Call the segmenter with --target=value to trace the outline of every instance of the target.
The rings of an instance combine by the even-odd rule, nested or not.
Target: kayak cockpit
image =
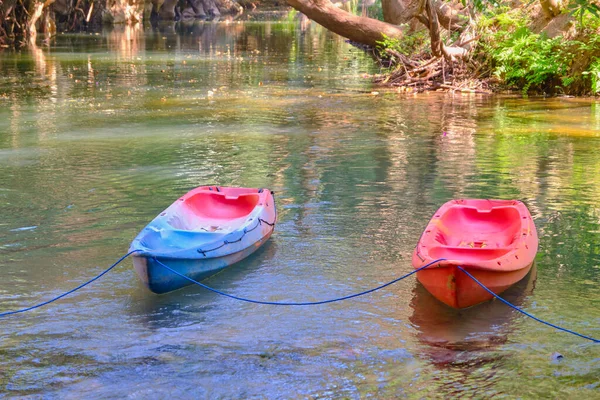
[[[454,260],[461,260],[466,263],[499,258],[514,250],[515,242],[519,237],[521,229],[521,219],[518,210],[513,207],[507,206],[479,208],[475,206],[467,206],[457,205],[449,208],[437,219],[434,230],[433,240],[428,252],[431,258],[442,258]]]
[[[249,215],[259,203],[259,196],[257,193],[241,194],[227,194],[222,192],[202,191],[184,199],[182,206],[182,212],[188,216],[192,216],[200,220],[205,219],[224,219],[228,220],[240,218]]]
[[[217,191],[210,188],[203,188],[188,193],[180,198],[151,222],[145,230],[141,232],[137,239],[144,250],[152,254],[165,254],[180,250],[199,248],[209,245],[211,247],[213,243],[220,243],[226,239],[232,240],[231,235],[245,227],[256,224],[256,220],[262,209],[261,195],[256,189],[222,188]]]

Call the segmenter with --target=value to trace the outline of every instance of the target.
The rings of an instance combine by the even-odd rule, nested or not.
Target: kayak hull
[[[149,290],[157,294],[161,294],[173,291],[184,287],[194,283],[174,273],[173,273],[157,262],[164,264],[187,277],[196,281],[200,281],[217,273],[229,266],[238,262],[246,258],[260,248],[270,237],[271,232],[253,245],[241,251],[226,256],[203,259],[177,259],[161,257],[145,257],[133,256],[133,262],[134,268],[141,281],[147,286]]]
[[[458,268],[460,266],[493,292],[498,295],[525,277],[532,267],[538,246],[537,232],[530,213],[522,202],[513,200],[495,200],[462,199],[449,201],[436,212],[427,226],[417,245],[413,254],[413,268],[419,268],[436,260],[440,260],[432,266],[417,272],[417,278],[434,297],[453,308],[465,308],[490,300],[494,297]]]
[[[454,308],[467,308],[492,299],[494,297],[464,273],[457,268],[458,265],[442,264],[442,266],[431,269],[427,269],[417,272],[417,278],[426,289],[435,297],[447,305]],[[530,270],[533,264],[529,264],[523,268],[517,270],[506,272],[500,272],[477,269],[477,266],[460,266],[463,268],[494,293],[500,294],[525,277]]]
[[[130,251],[135,251],[132,256],[134,269],[142,282],[153,292],[159,294],[176,290],[194,283],[189,280],[199,281],[217,273],[227,267],[244,259],[261,247],[271,237],[277,217],[273,193],[265,189],[204,186],[195,189],[180,198],[162,212],[139,233],[131,244]],[[165,265],[190,279],[183,277],[170,271],[161,264]]]

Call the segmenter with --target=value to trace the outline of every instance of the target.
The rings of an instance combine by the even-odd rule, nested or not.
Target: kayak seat
[[[459,259],[467,261],[486,260],[497,258],[513,250],[513,244],[520,234],[520,217],[518,211],[511,207],[494,207],[483,210],[473,207],[457,206],[449,209],[436,223],[435,230],[434,244],[439,244],[429,249],[430,256],[436,258]]]
[[[433,258],[443,258],[451,260],[476,261],[489,260],[499,258],[513,250],[509,247],[499,248],[479,248],[461,247],[439,246],[429,249],[429,255]]]
[[[487,211],[480,211],[473,207],[456,206],[449,209],[438,221],[436,225],[437,230],[435,238],[439,244],[456,247],[463,247],[470,244],[474,247],[501,247],[510,246],[519,236],[521,226],[519,212],[511,207],[495,207]]]
[[[226,195],[220,192],[205,191],[207,192],[200,192],[188,198],[168,215],[166,222],[172,228],[185,231],[202,232],[229,233],[234,229],[233,227],[239,225],[239,219],[244,219],[254,211],[259,201],[259,195],[255,193],[245,194],[241,194],[236,196]]]
[[[236,196],[226,195],[219,192],[205,191],[207,192],[200,192],[186,199],[184,205],[190,214],[198,218],[215,219],[220,219],[229,220],[244,217],[250,214],[258,204],[260,196],[256,193],[244,194]]]

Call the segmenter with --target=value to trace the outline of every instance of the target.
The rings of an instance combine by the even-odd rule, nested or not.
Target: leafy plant
[[[586,0],[571,0],[568,7],[569,9],[569,14],[575,17],[578,21],[581,28],[584,24],[584,16],[588,13],[597,18],[600,18],[600,8],[594,1]]]
[[[476,11],[480,12],[485,10],[486,8],[491,7],[499,7],[500,5],[500,1],[498,0],[461,0],[462,5],[466,7],[471,6]]]
[[[588,70],[583,72],[582,75],[590,77],[591,82],[591,90],[593,94],[600,94],[600,58],[595,58]]]
[[[539,89],[567,73],[572,56],[565,51],[563,38],[559,37],[551,39],[544,35],[534,34],[524,25],[490,47],[492,59],[495,65],[494,75],[510,84],[521,86],[524,94],[533,86]]]
[[[418,31],[408,35],[406,35],[401,38],[390,38],[384,35],[384,40],[378,42],[378,51],[382,54],[384,54],[386,49],[390,49],[407,56],[428,51],[429,47],[429,36],[426,31]]]
[[[292,8],[287,12],[286,18],[287,22],[291,23],[295,21],[299,13],[296,9]]]
[[[565,87],[573,83],[574,79],[569,78],[570,69],[577,47],[576,42],[569,41],[560,36],[551,39],[545,35],[532,32],[529,28],[529,18],[519,10],[510,10],[490,17],[480,19],[479,29],[482,35],[480,57],[491,66],[492,75],[497,77],[501,82],[521,88],[524,94],[533,89],[548,91],[554,91],[557,85]]]

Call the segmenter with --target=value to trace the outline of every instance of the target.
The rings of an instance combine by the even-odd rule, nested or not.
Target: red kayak
[[[509,200],[461,199],[447,202],[433,216],[422,235],[413,254],[412,265],[417,269],[437,259],[446,259],[416,273],[417,278],[432,295],[444,303],[455,308],[466,308],[491,299],[493,297],[457,267],[461,266],[497,295],[525,277],[531,268],[538,248],[538,236],[533,220],[526,206],[521,201]]]

